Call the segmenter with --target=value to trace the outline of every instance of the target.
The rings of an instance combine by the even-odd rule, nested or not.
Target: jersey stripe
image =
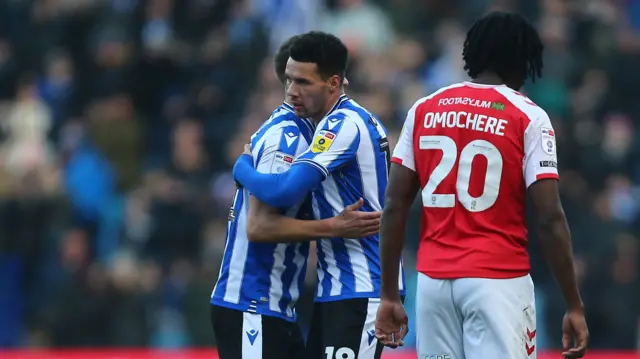
[[[317,242],[317,248],[319,268],[323,272],[318,277],[318,295],[338,295],[341,290],[341,284],[339,280],[340,274],[334,254],[334,251],[331,239],[325,239]],[[314,203],[314,213],[316,218],[330,218],[335,216],[335,212],[325,195],[325,182],[333,180],[330,178],[323,182],[323,185],[313,193]]]
[[[293,322],[296,318],[294,306],[299,297],[306,272],[306,263],[309,251],[309,243],[286,244],[256,243],[249,242],[246,233],[249,193],[243,189],[237,189],[228,227],[224,254],[218,281],[212,293],[211,303],[217,305],[252,313],[274,316]],[[287,163],[282,161],[285,156],[295,157],[308,148],[314,128],[310,121],[296,118],[291,107],[285,104],[279,107],[251,138],[255,168],[260,172],[273,173],[286,170]],[[290,216],[296,216],[300,207],[296,206],[285,213]]]
[[[241,230],[246,228],[246,208],[245,204],[246,191],[238,189],[237,194],[238,199],[237,204],[237,208],[235,212],[237,217],[233,222],[234,228],[229,234],[229,240],[234,240],[229,248],[231,253],[229,262],[224,264],[228,271],[228,279],[226,285],[224,296],[224,300],[228,302],[238,304],[240,300],[240,294],[241,286],[244,276],[244,268],[247,261],[248,245],[248,241],[246,237],[246,230]]]
[[[229,221],[227,228],[228,238],[226,241],[223,258],[223,262],[220,269],[218,280],[215,287],[214,287],[212,295],[217,292],[219,288],[226,294],[227,285],[229,281],[229,266],[231,262],[231,257],[235,243],[238,221]],[[234,213],[237,213],[242,208],[243,196],[243,191],[236,191],[232,206]]]
[[[317,127],[316,136],[326,136],[326,131],[331,132],[334,137],[330,145],[321,152],[308,151],[299,157],[294,164],[306,164],[315,167],[327,176],[320,187],[313,192],[314,213],[317,218],[329,218],[336,215],[346,207],[362,197],[365,201],[362,211],[378,211],[384,209],[384,193],[386,189],[388,172],[387,155],[380,147],[382,140],[386,140],[386,130],[369,112],[353,101],[343,97],[334,108]],[[318,282],[316,301],[331,301],[351,298],[378,297],[380,288],[379,242],[377,235],[361,239],[339,238],[325,239],[318,241]],[[402,270],[399,279],[403,295],[404,293],[404,276]]]

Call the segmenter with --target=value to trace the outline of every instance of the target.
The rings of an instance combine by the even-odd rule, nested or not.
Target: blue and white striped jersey
[[[249,200],[249,192],[242,188],[236,191],[228,222],[227,235],[223,259],[218,280],[211,297],[211,304],[243,311],[278,317],[293,322],[296,316],[294,307],[303,286],[310,243],[278,244],[248,242],[246,228]],[[283,103],[252,137],[251,142],[255,169],[262,173],[278,173],[286,171],[291,167],[295,157],[307,149],[314,132],[314,126],[309,120],[297,118],[289,105]],[[300,205],[286,211],[288,216],[295,217],[300,209]]]
[[[330,218],[338,214],[348,205],[363,197],[365,202],[362,211],[381,211],[384,206],[384,197],[390,165],[390,150],[386,130],[375,118],[372,114],[352,100],[343,95],[332,109],[318,125],[310,148],[295,160],[294,164],[309,164],[324,174],[325,178],[320,187],[312,192],[313,211],[316,219]],[[318,281],[316,301],[332,301],[350,298],[379,297],[380,287],[379,236],[374,236],[361,239],[339,238],[324,239],[317,242],[318,262]],[[400,270],[399,287],[404,296],[404,272]]]

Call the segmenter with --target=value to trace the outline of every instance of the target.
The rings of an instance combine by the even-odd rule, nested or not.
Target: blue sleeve
[[[360,142],[360,132],[358,127],[354,121],[342,113],[338,113],[324,120],[319,124],[311,145],[308,150],[301,155],[295,160],[294,164],[305,164],[309,165],[300,167],[313,167],[322,172],[325,178],[331,173],[350,162],[355,160],[358,150]],[[300,166],[291,166],[294,168]]]
[[[298,204],[304,199],[306,194],[320,185],[324,178],[323,174],[319,171],[310,166],[292,166],[290,170],[286,172],[277,174],[269,174],[259,173],[253,166],[253,160],[251,156],[243,154],[237,161],[234,167],[233,172],[234,179],[246,188],[261,201],[273,207],[282,208],[288,208]]]

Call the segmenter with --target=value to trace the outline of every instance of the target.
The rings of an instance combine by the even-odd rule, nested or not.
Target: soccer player
[[[567,311],[562,324],[564,357],[577,358],[584,356],[589,337],[582,303],[574,274],[570,233],[558,195],[558,178],[555,133],[547,113],[518,91],[527,78],[541,77],[543,46],[537,32],[520,14],[494,12],[478,20],[468,32],[463,49],[464,68],[473,80],[443,88],[420,100],[409,110],[399,142],[394,151],[381,228],[382,300],[376,320],[376,336],[387,345],[400,345],[406,324],[406,314],[399,300],[396,280],[408,212],[417,192],[421,191],[423,205],[421,234],[417,268],[419,272],[416,309],[417,351],[420,358],[513,359],[536,358],[536,324],[535,317],[534,288],[530,275],[525,216],[525,197],[527,192],[537,219],[537,228],[547,256],[566,301]]]
[[[289,171],[278,174],[261,174],[253,169],[251,156],[245,153],[238,160],[234,169],[234,178],[265,203],[278,208],[288,208],[297,203],[311,191],[315,218],[329,218],[344,210],[346,204],[352,203],[360,198],[364,199],[363,210],[373,212],[383,209],[383,195],[386,188],[390,156],[386,130],[372,114],[344,95],[342,87],[348,55],[345,45],[335,36],[319,32],[311,32],[300,36],[290,48],[290,57],[285,71],[288,87],[287,95],[297,116],[312,119],[317,125],[311,147],[295,160]],[[319,267],[316,301],[307,347],[307,358],[339,359],[365,359],[380,358],[383,347],[374,338],[374,321],[379,301],[379,273],[378,234],[358,240],[348,236],[330,236],[316,243]],[[399,273],[395,280],[400,282],[399,291],[404,291],[402,277]]]
[[[305,276],[307,256],[309,251],[308,239],[336,236],[362,237],[378,231],[380,213],[364,212],[355,212],[364,202],[359,201],[345,209],[339,216],[318,221],[305,221],[287,217],[272,218],[272,213],[280,211],[265,205],[250,197],[245,189],[237,189],[230,214],[224,256],[218,280],[211,297],[212,312],[211,316],[220,359],[263,359],[302,358],[304,354],[304,343],[296,322],[295,307]],[[286,171],[295,157],[307,149],[313,135],[314,126],[310,121],[296,117],[291,106],[285,102],[271,116],[252,138],[255,162],[250,162],[259,172],[270,173]],[[292,39],[282,45],[275,58],[276,73],[282,81]],[[297,203],[286,214],[293,217],[301,211]],[[268,243],[274,235],[278,241],[291,243]]]

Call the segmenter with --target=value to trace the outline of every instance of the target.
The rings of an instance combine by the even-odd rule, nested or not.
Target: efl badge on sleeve
[[[274,161],[271,168],[271,173],[281,173],[286,171],[290,169],[294,160],[294,157],[285,153],[279,151],[275,152]]]
[[[316,135],[311,146],[311,152],[316,153],[321,153],[327,151],[333,142],[336,136],[335,134],[329,131],[325,130],[320,130]]]
[[[555,134],[554,130],[546,128],[541,128],[541,145],[544,152],[548,155],[555,155],[556,151],[556,143]]]

